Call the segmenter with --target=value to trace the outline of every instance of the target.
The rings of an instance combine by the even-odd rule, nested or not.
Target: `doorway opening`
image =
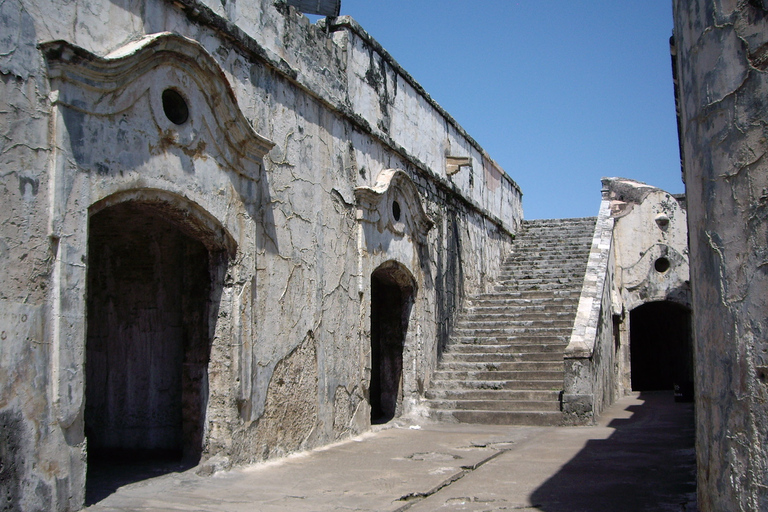
[[[198,463],[202,452],[204,422],[208,396],[207,371],[212,340],[211,329],[221,291],[218,266],[226,263],[225,252],[201,241],[199,226],[184,225],[184,213],[170,214],[155,204],[130,201],[105,208],[90,217],[88,245],[85,433],[88,444],[88,471],[86,483],[86,502],[90,504],[102,499],[122,485],[190,467]]]
[[[398,263],[391,261],[381,265],[372,273],[371,280],[371,380],[369,393],[371,410],[371,424],[381,424],[390,421],[397,415],[402,396],[403,353],[411,310],[414,302],[415,286],[413,278],[408,270]]]
[[[690,401],[693,397],[693,360],[690,311],[683,306],[669,301],[645,303],[630,312],[630,337],[631,383],[633,391],[675,390],[675,398],[679,401]]]

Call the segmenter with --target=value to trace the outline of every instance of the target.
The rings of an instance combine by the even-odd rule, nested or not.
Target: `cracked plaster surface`
[[[0,374],[13,384],[0,387],[0,412],[20,421],[19,449],[27,460],[46,461],[17,467],[13,501],[31,509],[78,510],[83,499],[86,453],[83,432],[83,353],[88,213],[126,200],[155,204],[224,257],[213,272],[218,313],[212,322],[204,458],[212,457],[211,469],[276,456],[354,435],[369,428],[368,408],[370,271],[396,253],[361,251],[354,188],[372,185],[381,169],[399,168],[412,180],[422,208],[435,224],[425,239],[416,244],[404,234],[391,234],[391,247],[409,245],[407,266],[419,285],[409,344],[402,411],[415,411],[463,296],[489,288],[522,218],[520,190],[442,110],[395,64],[376,57],[390,82],[370,110],[353,100],[371,85],[364,80],[369,61],[355,69],[354,52],[369,54],[370,41],[344,25],[327,32],[291,9],[274,7],[272,2],[116,1],[1,0],[0,9],[0,169],[3,199],[0,235],[2,323],[0,330],[11,341],[1,345]],[[55,75],[44,59],[45,42],[63,40],[86,68],[104,58],[116,63],[144,43],[144,35],[170,32],[195,43],[198,57],[155,68],[148,89],[134,85],[124,76],[102,90],[95,75],[88,87],[77,86],[87,80]],[[260,160],[238,159],[244,144],[216,133],[221,119],[247,125],[275,146]],[[191,122],[179,128],[168,123],[157,97],[163,83],[178,88],[190,104]],[[446,148],[453,154],[469,154],[476,163],[449,179],[445,175]],[[208,70],[187,73],[201,65]]]
[[[695,318],[698,439],[697,449],[699,472],[699,504],[702,510],[759,510],[768,507],[766,453],[764,440],[768,432],[768,386],[764,370],[768,356],[765,313],[768,284],[764,270],[768,245],[768,162],[765,157],[768,146],[768,77],[764,58],[768,36],[768,11],[763,2],[733,1],[675,2],[675,41],[678,51],[678,81],[684,170],[689,206],[691,269]]]

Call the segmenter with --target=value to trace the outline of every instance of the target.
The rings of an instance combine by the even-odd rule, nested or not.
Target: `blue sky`
[[[619,176],[636,179],[674,193],[682,193],[669,48],[672,27],[671,0],[588,0],[566,2],[561,0],[341,0],[341,14],[353,16],[479,143],[523,189],[523,205],[526,219],[595,216],[600,202],[600,177]]]

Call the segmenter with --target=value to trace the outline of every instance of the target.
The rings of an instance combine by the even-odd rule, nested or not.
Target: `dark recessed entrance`
[[[212,300],[214,265],[223,261],[223,252],[210,252],[202,242],[187,234],[168,215],[152,205],[126,202],[105,209],[93,215],[89,223],[85,432],[88,444],[87,502],[92,503],[101,499],[121,485],[196,464],[201,456],[204,418],[207,398],[207,370],[211,340],[209,321],[218,301]]]
[[[413,304],[415,288],[412,276],[405,268],[394,262],[387,262],[373,272],[371,279],[371,375],[370,393],[371,423],[376,424],[386,423],[395,417],[402,394],[402,381],[403,351],[411,309]]]
[[[691,400],[693,391],[692,346],[690,327],[690,311],[686,308],[669,301],[645,303],[630,312],[630,345],[632,390],[637,391],[670,390],[675,389],[677,399]]]

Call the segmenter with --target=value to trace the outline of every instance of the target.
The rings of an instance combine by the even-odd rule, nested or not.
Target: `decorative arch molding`
[[[220,65],[199,43],[175,34],[163,33],[146,36],[102,57],[62,40],[39,45],[47,63],[52,102],[50,223],[49,232],[55,254],[50,305],[52,344],[50,399],[57,411],[57,419],[73,439],[82,439],[83,376],[86,300],[85,293],[89,215],[119,202],[134,201],[164,213],[169,219],[213,251],[227,256],[226,274],[239,284],[223,289],[220,306],[226,310],[228,319],[215,325],[217,339],[249,340],[253,323],[252,292],[258,216],[264,193],[263,157],[274,145],[255,131],[239,108],[233,91]],[[243,342],[231,351],[235,369],[239,377],[250,375],[251,345]],[[250,379],[239,378],[238,400],[250,400]],[[171,111],[163,95],[172,90],[183,115]]]
[[[218,155],[236,172],[256,180],[262,168],[262,157],[275,145],[255,131],[240,109],[233,91],[222,69],[211,55],[197,42],[176,34],[165,32],[146,36],[103,57],[64,41],[43,42],[40,47],[46,59],[55,104],[67,107],[77,112],[98,116],[114,116],[129,111],[144,95],[148,98],[152,118],[164,144],[175,146],[194,153],[203,151],[208,144],[215,145]],[[189,118],[180,124],[171,120],[164,109],[163,91],[173,90],[187,103]]]
[[[687,308],[691,307],[690,288],[687,280],[688,272],[688,261],[686,256],[667,244],[655,244],[649,248],[635,264],[630,267],[622,269],[622,275],[624,302],[624,307],[628,311],[647,303],[663,301],[668,301]],[[668,266],[664,270],[657,268],[657,263],[661,260],[665,261]]]
[[[408,236],[417,241],[423,242],[434,223],[425,212],[420,195],[416,186],[410,177],[405,171],[397,169],[387,169],[380,172],[373,187],[359,187],[355,189],[358,210],[357,215],[358,221],[376,226],[380,233],[388,231],[397,237]]]
[[[96,202],[89,207],[89,215],[93,215],[101,211],[116,205],[128,202],[139,204],[159,213],[174,224],[187,235],[201,242],[210,252],[225,251],[231,257],[235,256],[237,249],[237,243],[234,238],[220,222],[200,205],[189,199],[168,191],[156,189],[134,189],[114,193]]]
[[[373,273],[378,273],[382,275],[386,275],[388,280],[402,289],[407,290],[415,297],[418,293],[418,283],[413,275],[406,265],[394,259],[390,259],[378,265],[373,271]]]

